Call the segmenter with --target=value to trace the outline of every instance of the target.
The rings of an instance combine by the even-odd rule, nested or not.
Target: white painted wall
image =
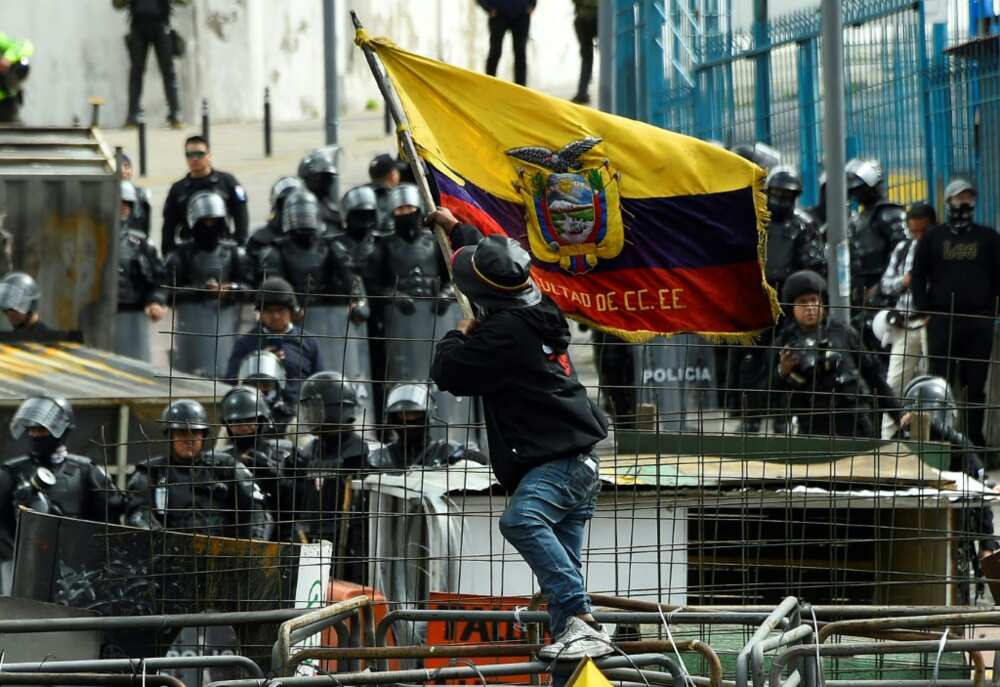
[[[194,0],[191,7],[175,10],[174,25],[188,40],[188,56],[177,63],[184,116],[191,123],[198,119],[201,98],[208,96],[214,121],[260,119],[264,86],[271,87],[273,114],[278,121],[312,120],[324,114],[322,0]],[[89,121],[88,95],[105,97],[104,124],[109,127],[123,120],[127,109],[128,56],[122,39],[128,28],[125,13],[113,11],[110,0],[32,0],[28,2],[0,2],[0,32],[31,39],[37,46],[23,116],[29,124],[70,124],[74,115]],[[372,35],[388,35],[400,46],[468,68],[482,70],[488,45],[487,18],[473,0],[338,0],[339,62],[342,113],[357,112],[378,95],[362,55],[354,45],[348,10],[355,9]],[[566,97],[574,92],[579,66],[571,0],[538,0],[529,43],[529,85]],[[154,57],[149,51],[143,100],[149,121],[158,124],[166,118],[161,78]],[[508,39],[499,74],[511,79],[512,69]]]

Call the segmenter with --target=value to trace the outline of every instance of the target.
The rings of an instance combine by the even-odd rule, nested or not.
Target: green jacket
[[[16,41],[0,31],[0,58],[4,59],[13,64],[29,58],[33,55],[34,49],[33,45],[30,40]],[[17,92],[19,84],[14,83],[9,79],[4,77],[0,77],[0,101],[12,96]]]

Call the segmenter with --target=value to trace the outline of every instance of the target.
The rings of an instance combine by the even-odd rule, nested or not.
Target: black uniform
[[[412,441],[403,440],[399,438],[380,448],[375,452],[372,464],[384,470],[401,471],[413,468],[439,469],[463,460],[467,460],[488,465],[488,459],[479,451],[456,442],[442,439],[426,441],[426,431],[419,431],[419,439]]]
[[[986,445],[983,433],[985,387],[992,351],[994,321],[1000,296],[1000,236],[993,228],[972,224],[964,229],[957,229],[947,223],[933,228],[918,242],[911,275],[911,289],[916,309],[931,315],[927,330],[930,373],[948,379],[957,366],[960,387],[964,387],[968,404],[967,415],[967,435],[976,446]]]
[[[165,281],[166,273],[164,264],[153,245],[142,232],[132,229],[122,230],[119,252],[118,312],[143,310],[147,304],[154,302],[162,305],[166,305],[166,297],[160,286]]]
[[[228,173],[213,169],[207,177],[195,178],[189,174],[171,186],[164,204],[161,243],[161,251],[164,256],[168,256],[179,242],[190,238],[190,229],[187,225],[186,213],[188,202],[198,191],[211,191],[217,193],[224,199],[228,213],[233,222],[231,238],[240,246],[247,241],[249,224],[246,193],[235,177]]]
[[[265,496],[246,467],[227,453],[206,451],[189,464],[161,457],[151,459],[137,466],[128,484],[129,500],[127,522],[134,526],[206,535],[267,540],[272,536],[273,524],[264,506]]]
[[[260,489],[264,497],[263,506],[272,517],[275,524],[274,536],[280,541],[303,541],[297,535],[298,529],[293,521],[295,514],[292,508],[292,487],[295,474],[296,458],[293,444],[285,439],[257,437],[252,448],[241,450],[234,444],[230,443],[223,451],[248,469],[255,483]]]
[[[804,221],[798,213],[793,212],[790,216],[785,217],[778,221],[772,221],[768,228],[765,273],[768,283],[780,293],[783,282],[792,273],[806,269],[814,271],[822,275],[826,273],[826,261],[821,240],[810,224]]]
[[[181,289],[185,288],[202,289],[212,279],[220,284],[235,284],[233,291],[246,290],[252,277],[250,267],[244,250],[231,240],[220,240],[214,247],[200,246],[192,241],[186,241],[180,244],[166,257],[166,283]],[[180,290],[170,296],[178,301],[189,300],[211,300],[217,298],[214,293],[203,291],[186,291]]]
[[[297,242],[294,236],[284,236],[261,254],[259,277],[274,276],[282,277],[290,283],[306,308],[311,303],[318,305],[339,305],[351,302],[355,289],[355,284],[349,265],[349,258],[341,243],[325,237],[315,237],[311,244],[304,245]],[[323,295],[323,298],[311,298],[305,294]]]
[[[771,367],[774,376],[769,380],[773,410],[787,416],[797,415],[800,420],[800,432],[804,434],[867,437],[874,437],[877,424],[872,422],[872,413],[887,412],[899,418],[900,404],[883,377],[878,359],[864,348],[860,335],[853,327],[835,322],[826,322],[813,331],[804,331],[791,317],[774,339]],[[788,377],[782,378],[778,366],[780,351],[786,348],[799,357],[800,362]],[[865,403],[874,394],[878,405],[874,410]]]
[[[378,244],[379,250],[376,259],[376,280],[380,295],[394,298],[401,312],[406,314],[414,298],[437,297],[449,282],[448,271],[433,234],[428,229],[418,228],[411,234],[404,234],[398,231],[382,239]],[[450,293],[443,296],[450,297]]]
[[[268,331],[259,323],[253,330],[236,338],[227,366],[225,378],[231,380],[237,380],[240,364],[247,355],[259,350],[270,350],[283,353],[282,361],[287,377],[284,395],[287,403],[293,406],[298,397],[298,390],[304,380],[313,374],[324,369],[318,345],[314,337],[294,324],[288,332],[281,334]]]
[[[152,44],[163,80],[170,121],[179,121],[180,110],[177,79],[173,61],[173,45],[170,33],[171,0],[131,0],[129,7],[131,22],[130,32],[126,37],[130,61],[128,121],[134,122],[139,114],[146,59],[149,48]]]
[[[551,299],[544,298],[535,306],[496,310],[483,319],[471,336],[450,330],[437,345],[431,371],[432,378],[440,389],[459,396],[482,396],[492,467],[498,481],[511,492],[532,468],[549,461],[583,455],[607,435],[607,418],[590,400],[577,377],[568,353],[570,334],[567,320]],[[482,236],[476,228],[469,225],[459,225],[452,229],[451,240],[454,248],[478,243]]]
[[[48,511],[53,514],[101,522],[117,522],[122,512],[122,497],[102,468],[86,457],[58,452],[51,461],[41,461],[29,456],[20,456],[0,464],[0,559],[12,560],[18,507],[22,505],[30,508],[37,497],[37,491],[29,486],[31,478],[39,467],[48,468],[56,478],[56,484],[44,491],[48,506]]]
[[[850,242],[851,256],[851,280],[854,293],[854,306],[864,305],[865,291],[878,284],[887,266],[894,246],[906,238],[905,210],[901,205],[882,199],[865,208],[855,220],[851,228]]]

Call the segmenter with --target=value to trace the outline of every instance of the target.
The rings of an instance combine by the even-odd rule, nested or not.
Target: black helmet
[[[950,388],[946,380],[938,376],[922,375],[913,379],[906,385],[903,395],[903,404],[906,411],[925,412],[930,414],[933,421],[939,425],[941,429],[948,429],[953,427],[957,418],[957,407]]]
[[[34,279],[25,272],[11,272],[4,276],[0,282],[0,310],[14,310],[22,314],[37,312],[40,298],[40,290]]]
[[[280,206],[287,197],[291,193],[305,188],[303,181],[297,176],[285,176],[278,179],[273,185],[270,192],[270,204],[272,209],[276,210],[280,210]]]
[[[802,182],[800,177],[792,166],[780,165],[775,167],[771,170],[766,178],[765,184],[766,188],[769,192],[773,190],[781,190],[793,193],[797,196],[802,193]]]
[[[166,407],[161,417],[161,422],[164,426],[163,433],[167,434],[172,430],[191,430],[202,431],[207,435],[210,427],[207,413],[203,405],[197,401],[189,399],[182,399],[173,402]]]
[[[792,304],[796,298],[806,294],[813,293],[819,294],[821,298],[825,295],[827,287],[826,283],[822,276],[810,270],[800,270],[790,275],[785,281],[782,287],[781,299],[784,304]]]
[[[303,189],[291,193],[284,202],[282,213],[282,230],[285,234],[292,232],[307,232],[318,235],[324,231],[324,224],[321,218],[319,201],[313,193]]]
[[[336,155],[339,149],[334,145],[333,147],[317,149],[306,155],[300,163],[298,170],[299,176],[303,179],[305,187],[325,202],[336,202],[334,195],[336,187],[336,180],[338,173],[336,162]]]
[[[219,407],[220,420],[226,425],[239,424],[245,422],[254,422],[264,424],[270,424],[272,420],[269,408],[265,400],[257,389],[242,386],[232,388],[223,398]]]
[[[294,290],[290,283],[281,277],[269,277],[262,281],[258,290],[257,309],[260,310],[273,305],[285,306],[293,310],[297,309],[297,302]]]
[[[10,423],[10,430],[14,439],[19,438],[29,427],[43,427],[54,437],[58,439],[64,438],[68,432],[74,428],[74,413],[72,407],[68,401],[62,398],[43,396],[36,396],[25,399],[19,407]]]
[[[338,425],[350,425],[355,421],[358,407],[357,390],[354,384],[335,371],[323,371],[311,375],[301,386],[298,403],[298,417],[300,423],[310,428],[316,428],[325,424]]]

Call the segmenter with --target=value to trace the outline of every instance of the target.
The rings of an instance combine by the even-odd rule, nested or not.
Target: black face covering
[[[948,220],[949,224],[957,229],[964,229],[969,227],[972,223],[975,210],[975,203],[963,203],[953,204],[949,202],[948,207]]]
[[[795,204],[794,198],[790,198],[782,195],[769,194],[767,204],[768,209],[771,214],[771,218],[772,222],[782,222],[790,218],[794,210]]]
[[[406,214],[394,216],[394,226],[395,232],[407,239],[412,239],[417,233],[420,227],[420,216],[419,212],[416,211]]]
[[[312,247],[315,241],[315,234],[310,231],[292,231],[290,234],[291,241],[301,248],[308,249]]]
[[[40,462],[47,464],[51,462],[51,457],[61,445],[61,439],[50,435],[44,436],[29,436],[30,448],[30,455]]]
[[[257,437],[256,432],[251,434],[243,435],[233,435],[232,440],[233,443],[240,452],[245,452],[254,448],[255,448]]]
[[[375,229],[376,221],[374,217],[369,213],[357,213],[349,214],[347,218],[347,232],[352,238],[359,239],[363,237]]]
[[[193,241],[199,249],[210,251],[215,249],[218,245],[220,240],[219,233],[219,227],[215,224],[208,224],[200,222],[195,225],[192,231]]]

